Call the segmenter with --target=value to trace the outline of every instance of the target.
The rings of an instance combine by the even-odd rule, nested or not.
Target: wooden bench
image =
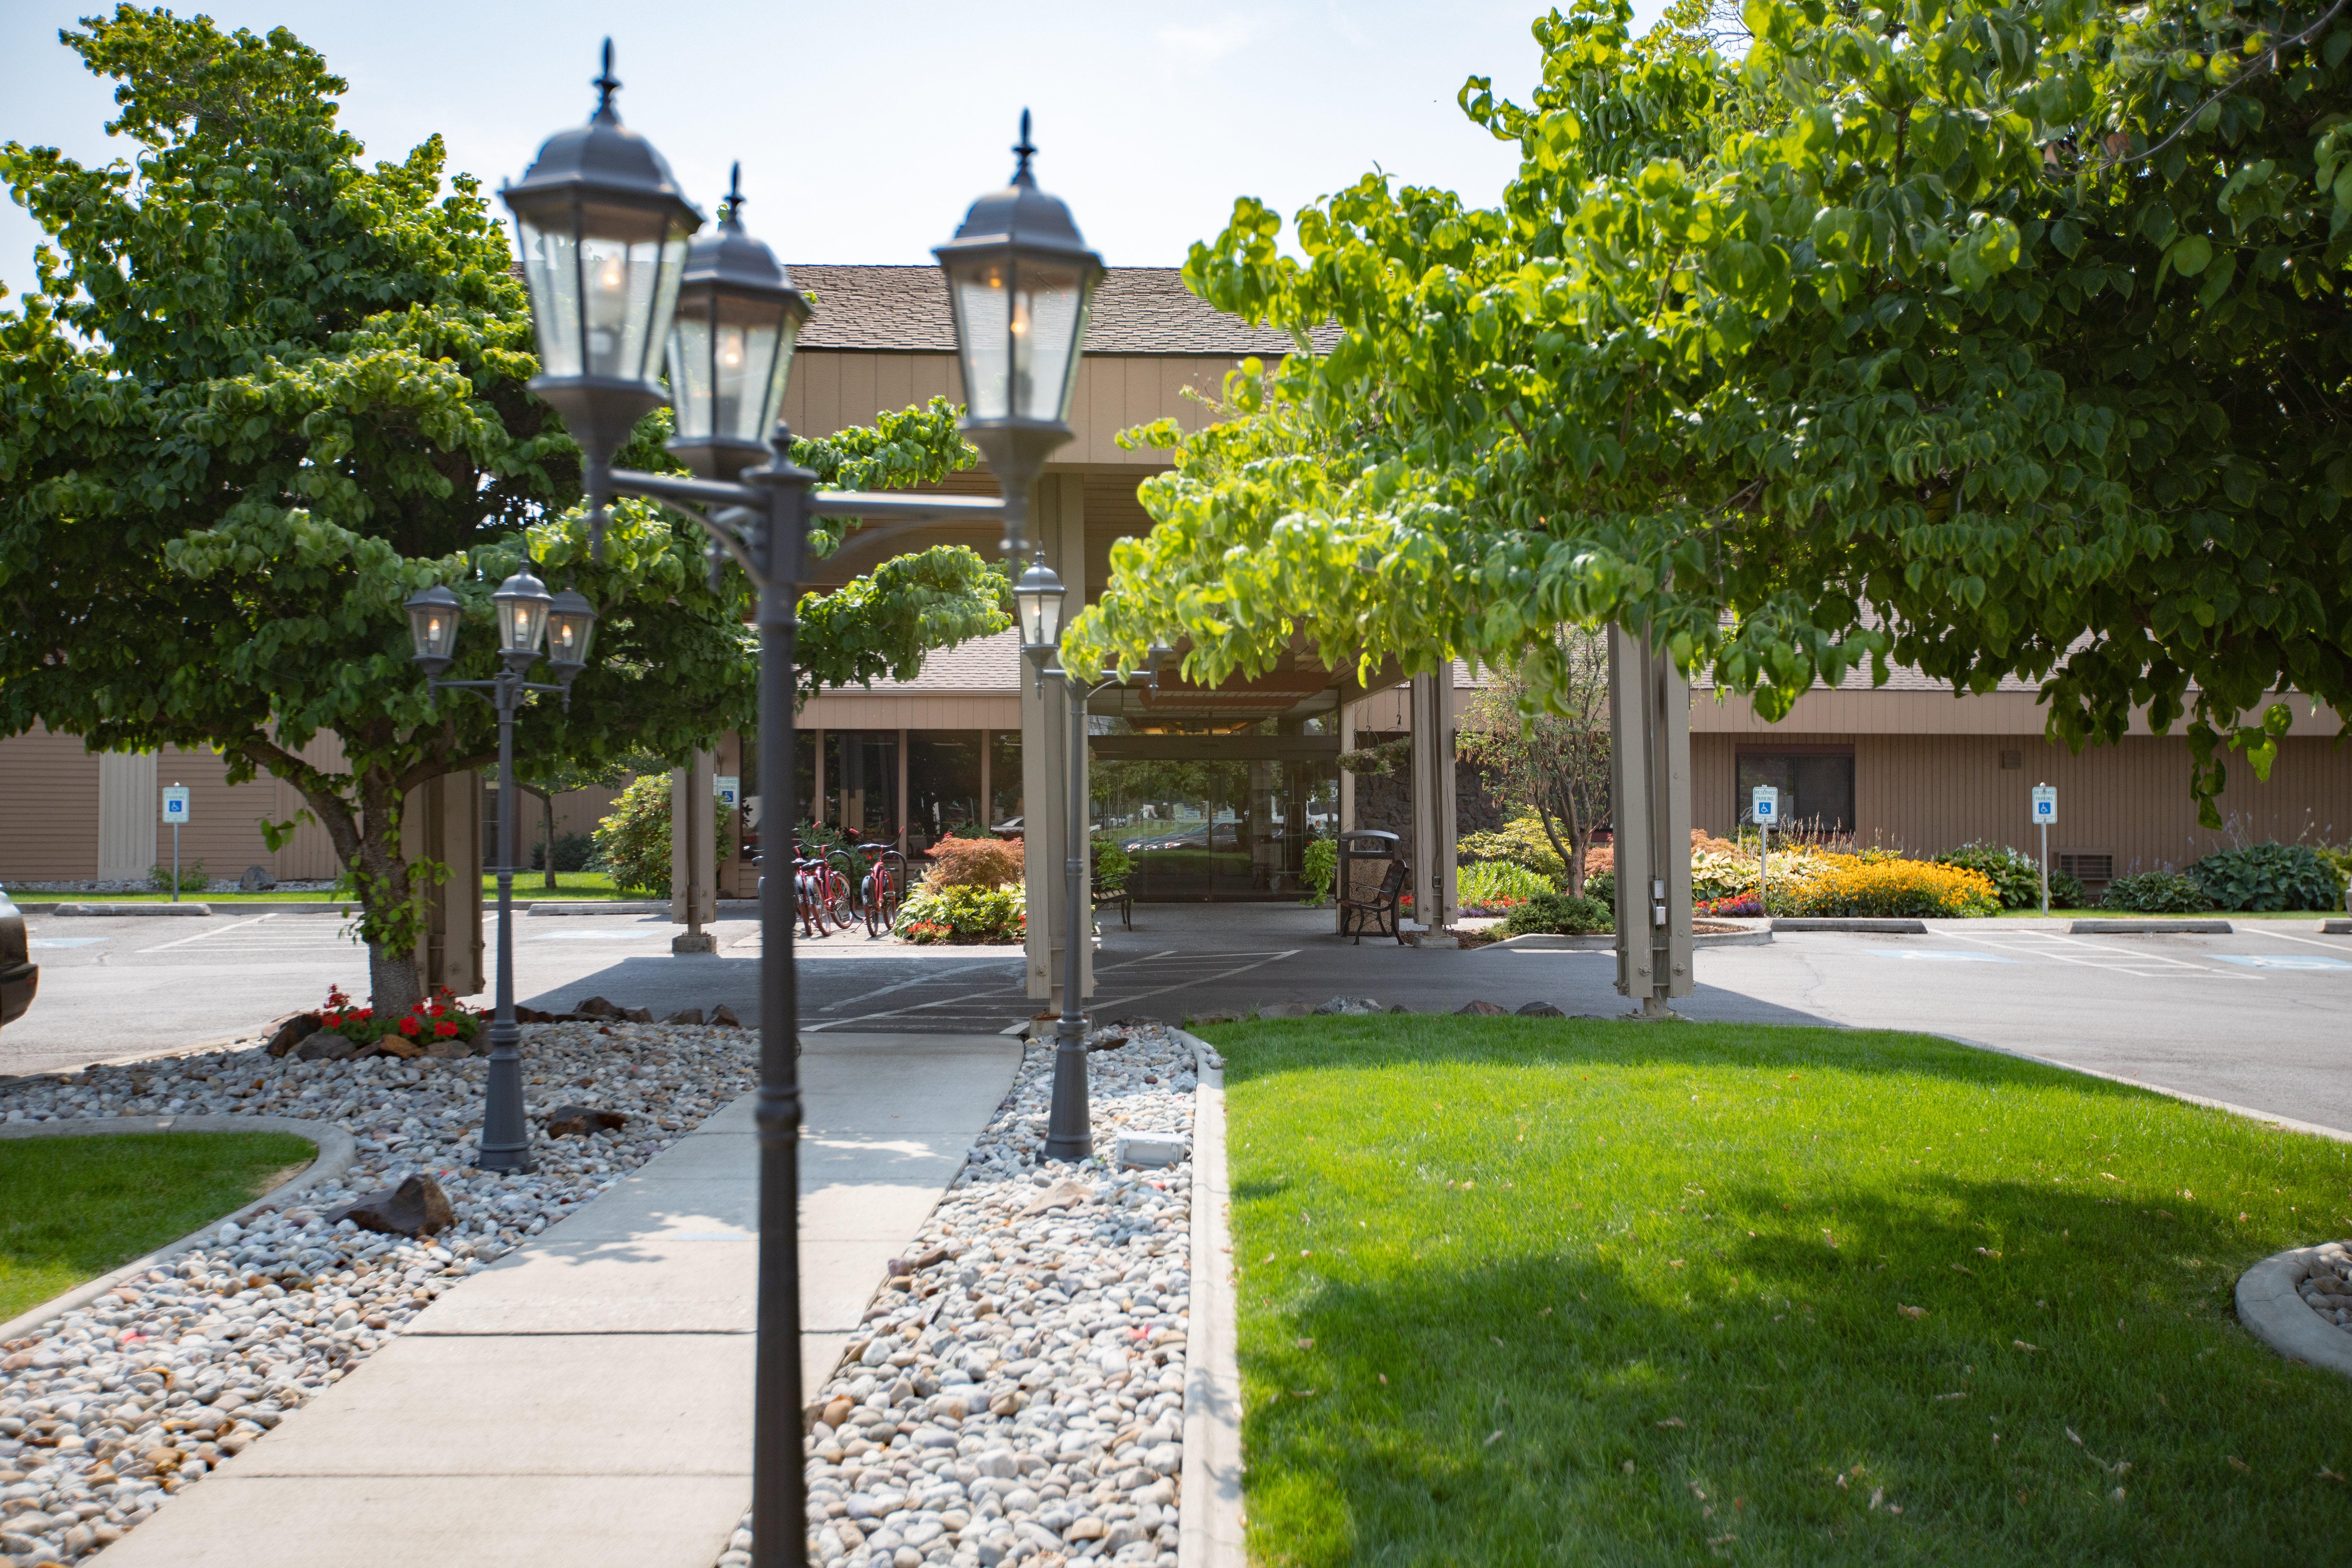
[[[1343,890],[1339,900],[1342,935],[1353,934],[1355,944],[1360,945],[1364,924],[1369,921],[1374,932],[1402,940],[1398,921],[1398,906],[1409,873],[1406,864],[1402,858],[1390,860],[1377,885],[1368,891],[1352,887]]]
[[[1115,905],[1120,912],[1123,928],[1132,931],[1132,895],[1125,881],[1108,886],[1097,879],[1091,884],[1090,898],[1094,909],[1098,912],[1108,906]]]

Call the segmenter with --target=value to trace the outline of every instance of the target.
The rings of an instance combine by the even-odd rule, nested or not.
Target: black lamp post
[[[524,1113],[518,1026],[514,1014],[511,897],[516,842],[513,722],[519,708],[530,693],[568,694],[585,664],[597,615],[585,597],[570,589],[552,596],[527,563],[493,594],[504,671],[488,681],[446,681],[436,679],[453,661],[462,606],[447,586],[435,584],[406,601],[415,661],[426,671],[429,689],[469,689],[489,700],[498,715],[499,759],[498,842],[498,969],[478,1169],[525,1173],[532,1168]],[[532,683],[523,677],[540,656],[542,640],[558,684]]]
[[[530,387],[560,413],[583,450],[593,551],[601,556],[604,506],[614,494],[656,500],[696,521],[710,538],[714,574],[731,557],[756,586],[761,652],[758,750],[763,815],[785,836],[799,814],[793,788],[795,612],[813,517],[863,520],[866,544],[943,520],[1002,520],[1008,555],[1024,551],[1028,492],[1045,454],[1068,439],[1067,409],[1098,260],[1084,249],[1064,205],[1035,191],[1025,121],[1013,184],[976,203],[956,239],[940,249],[943,267],[974,290],[955,310],[971,413],[963,426],[996,472],[1005,499],[853,493],[816,489],[815,475],[791,463],[792,433],[779,420],[793,351],[810,310],[770,250],[742,230],[736,192],[717,235],[686,246],[698,221],[650,146],[619,126],[608,41],[596,114],[585,129],[551,137],[527,176],[504,193],[517,217],[543,373]],[[796,1152],[801,1123],[791,877],[761,879],[760,1235],[754,1427],[754,1565],[768,1568],[805,1562]],[[672,451],[697,478],[610,468],[611,458],[642,416],[664,400],[677,411]],[[667,341],[669,386],[653,384],[649,344]],[[591,278],[615,292],[601,316],[584,305]],[[1000,320],[986,313],[991,289],[1007,299]]]
[[[1089,942],[1087,791],[1086,776],[1087,704],[1095,693],[1123,684],[1126,678],[1112,670],[1092,684],[1073,675],[1065,662],[1055,662],[1067,606],[1066,587],[1040,554],[1013,589],[1024,652],[1037,667],[1040,680],[1058,679],[1068,701],[1068,745],[1064,1007],[1056,1025],[1056,1047],[1045,1151],[1047,1157],[1079,1162],[1092,1155],[1086,1020],[1083,999],[1085,943]],[[1159,661],[1166,650],[1156,643],[1151,651],[1150,681],[1157,687]]]

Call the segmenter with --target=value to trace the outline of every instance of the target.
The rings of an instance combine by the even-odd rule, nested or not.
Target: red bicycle
[[[803,847],[796,840],[793,845],[795,905],[806,937],[823,937],[829,926],[847,930],[853,919],[850,889],[846,879],[824,858],[803,858]]]
[[[859,899],[869,936],[879,936],[892,931],[903,899],[906,876],[905,858],[887,843],[872,843],[856,847],[868,857],[868,866],[861,882]]]

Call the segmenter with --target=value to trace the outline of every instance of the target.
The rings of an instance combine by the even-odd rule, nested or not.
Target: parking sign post
[[[2037,784],[2031,795],[2032,817],[2040,831],[2041,853],[2041,903],[2042,916],[2049,916],[2049,863],[2048,829],[2055,820],[2056,793],[2054,786]]]
[[[1770,826],[1777,819],[1778,790],[1774,785],[1756,785],[1752,791],[1752,816],[1759,825],[1762,835],[1759,857],[1759,914],[1769,915],[1769,845]]]
[[[171,825],[173,836],[173,872],[171,902],[180,902],[181,845],[181,826],[190,819],[190,790],[176,784],[162,791],[162,802],[164,819]]]

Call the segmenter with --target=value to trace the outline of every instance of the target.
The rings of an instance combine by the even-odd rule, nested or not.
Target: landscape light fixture
[[[796,822],[794,620],[813,518],[858,521],[860,543],[879,544],[908,530],[981,520],[1000,523],[1009,560],[1025,556],[1029,495],[1045,455],[1070,438],[1067,417],[1090,295],[1103,270],[1060,202],[1035,190],[1025,113],[1013,184],[975,203],[956,239],[942,247],[971,412],[962,426],[994,472],[1004,499],[822,490],[814,473],[791,462],[793,437],[779,417],[793,355],[811,308],[768,247],[744,231],[738,178],[716,234],[688,245],[701,221],[651,145],[619,125],[608,39],[594,118],[546,142],[526,177],[502,193],[516,216],[543,368],[530,388],[557,411],[583,451],[593,558],[602,559],[604,506],[614,495],[650,499],[695,521],[710,539],[715,574],[731,559],[754,584],[761,646],[757,756],[771,849],[788,845]],[[777,1568],[806,1562],[798,1235],[801,1119],[792,876],[788,865],[760,881],[759,1258],[753,1403],[753,1568]],[[645,415],[667,400],[674,408],[672,452],[697,478],[614,468],[611,462]],[[584,657],[593,622],[569,591],[541,606],[558,676]],[[1052,603],[1033,628],[1051,641],[1061,628],[1061,584],[1048,573]],[[508,814],[501,805],[501,859],[511,859]],[[654,380],[655,355],[667,352],[668,387]]]
[[[666,400],[658,372],[677,300],[689,237],[704,222],[651,143],[622,125],[613,101],[617,89],[609,39],[605,41],[597,109],[585,125],[549,137],[521,180],[503,187],[501,196],[516,217],[520,258],[530,299],[541,371],[529,388],[556,411],[587,456],[591,496],[603,496],[597,476],[644,416]],[[602,509],[592,506],[596,541],[601,545]]]
[[[690,245],[668,342],[669,384],[677,432],[667,447],[699,477],[731,480],[746,468],[767,462],[799,332],[810,315],[809,307],[769,247],[748,235],[741,225],[740,163],[736,163],[718,232],[701,237]]]
[[[1037,151],[1031,142],[1029,112],[1024,110],[1014,174],[1007,186],[976,200],[952,239],[934,249],[946,278],[963,378],[966,409],[963,430],[999,479],[1006,499],[1007,530],[1000,550],[1015,560],[1025,546],[1026,492],[1048,454],[1070,439],[1069,417],[1092,297],[1105,271],[1098,255],[1087,248],[1065,202],[1039,189],[1030,165]]]
[[[520,1173],[531,1171],[513,985],[512,885],[518,830],[512,728],[519,710],[532,693],[562,693],[568,702],[570,687],[584,665],[597,612],[574,590],[552,597],[527,563],[494,592],[504,670],[488,679],[448,681],[438,679],[454,659],[462,606],[448,587],[436,584],[413,595],[404,605],[410,619],[414,659],[428,676],[428,689],[469,690],[490,703],[497,716],[499,742],[498,825],[498,963],[480,1144],[475,1163],[481,1170]],[[555,629],[548,652],[560,684],[535,683],[524,679],[552,624]]]
[[[446,585],[435,584],[412,595],[404,605],[410,621],[414,659],[432,677],[438,677],[452,662],[462,611],[461,604]]]
[[[1066,590],[1056,574],[1045,563],[1041,554],[1022,575],[1013,590],[1024,652],[1041,659],[1057,647]]]

